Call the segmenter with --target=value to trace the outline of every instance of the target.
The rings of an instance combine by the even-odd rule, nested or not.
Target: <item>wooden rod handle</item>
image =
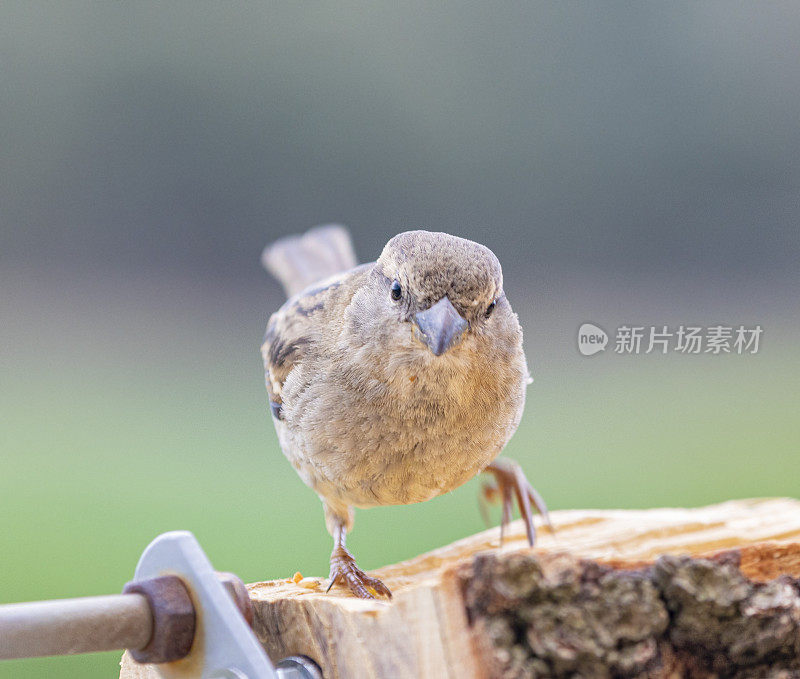
[[[123,649],[140,649],[147,645],[153,633],[153,619],[147,598],[141,594],[121,594],[115,595],[0,605],[0,660],[30,657],[71,654]]]

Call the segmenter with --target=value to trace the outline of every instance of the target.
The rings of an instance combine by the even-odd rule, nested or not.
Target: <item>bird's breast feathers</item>
[[[500,366],[488,356],[476,354],[469,358],[470,365],[459,364],[457,354],[441,356],[435,361],[410,360],[399,353],[371,363],[358,349],[341,354],[331,370],[319,370],[320,361],[298,362],[282,384],[282,419],[276,422],[283,450],[305,481],[322,496],[336,498],[349,505],[366,506],[419,502],[449,491],[473,477],[498,455],[517,427],[523,410],[527,372],[523,357]]]

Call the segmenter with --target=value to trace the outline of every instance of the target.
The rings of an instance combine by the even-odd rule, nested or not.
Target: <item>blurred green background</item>
[[[48,4],[2,3],[0,18],[0,603],[115,592],[131,577],[140,552],[157,533],[178,528],[193,530],[218,569],[235,571],[246,581],[326,572],[330,544],[319,503],[281,456],[268,414],[258,347],[268,316],[281,302],[280,290],[258,267],[259,251],[270,239],[332,220],[350,225],[362,260],[374,259],[389,236],[408,228],[431,228],[473,238],[493,247],[504,265],[507,292],[522,321],[532,376],[525,419],[506,452],[521,462],[552,508],[698,505],[735,497],[800,494],[797,336],[800,331],[800,72],[797,68],[800,10],[796,4],[638,3],[370,4],[301,3]],[[360,511],[349,544],[367,569],[406,558],[481,529],[476,482],[427,504]],[[763,325],[758,355],[579,355],[576,328],[587,320],[612,332],[620,325]],[[118,653],[0,663],[1,677],[115,677]]]

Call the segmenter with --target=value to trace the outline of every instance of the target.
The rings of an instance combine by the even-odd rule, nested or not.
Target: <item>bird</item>
[[[501,538],[516,501],[525,524],[529,545],[535,543],[534,508],[547,518],[547,508],[516,462],[497,458],[520,424],[530,377],[522,344],[522,328],[504,292],[501,265],[492,250],[476,242],[442,232],[410,230],[391,237],[375,262],[358,265],[348,229],[336,224],[315,227],[303,234],[283,237],[264,249],[261,263],[283,286],[288,299],[269,319],[261,348],[270,410],[282,451],[306,485],[315,491],[322,501],[327,529],[333,538],[328,591],[336,584],[345,585],[355,597],[369,599],[393,596],[387,585],[361,570],[345,542],[354,525],[354,508],[420,503],[450,491],[484,471],[492,475],[494,483],[484,486],[486,497],[502,500]]]

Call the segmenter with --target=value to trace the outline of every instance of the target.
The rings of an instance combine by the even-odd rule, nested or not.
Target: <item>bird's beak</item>
[[[445,296],[427,310],[414,314],[414,321],[420,332],[421,338],[435,355],[439,356],[455,344],[467,329],[468,323],[457,311],[446,296]]]

